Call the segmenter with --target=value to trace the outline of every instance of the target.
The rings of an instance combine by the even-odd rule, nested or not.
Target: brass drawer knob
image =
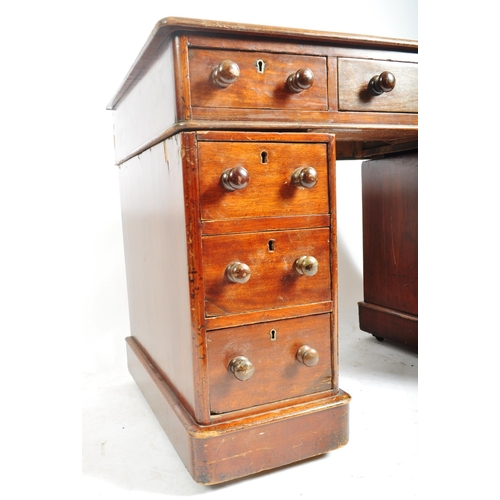
[[[310,188],[314,187],[318,181],[318,175],[316,170],[312,167],[308,166],[309,167],[302,167],[295,170],[292,176],[292,182],[295,186],[299,187]]]
[[[213,69],[212,74],[212,79],[214,83],[218,86],[222,88],[226,88],[237,80],[239,76],[240,72],[239,66],[234,62],[230,60],[223,60],[220,64]]]
[[[294,266],[295,269],[299,274],[307,276],[313,276],[317,273],[319,266],[317,259],[312,256],[301,256],[295,261]]]
[[[250,279],[251,275],[251,271],[248,265],[244,263],[238,262],[232,262],[226,269],[226,274],[229,280],[235,283],[240,283],[238,284],[246,283]]]
[[[223,185],[225,189],[232,191],[236,190],[243,189],[248,185],[249,179],[249,175],[246,169],[240,166],[229,169],[227,169],[222,173],[221,180]]]
[[[241,381],[245,381],[252,377],[254,371],[254,367],[252,363],[246,357],[242,356],[236,356],[229,364],[229,369],[234,375],[237,379]]]
[[[298,349],[296,356],[297,360],[309,367],[311,367],[317,364],[319,360],[319,355],[317,351],[313,348],[307,345],[303,345]]]
[[[288,76],[287,81],[287,87],[290,91],[295,93],[299,93],[310,88],[313,84],[314,80],[314,74],[310,69],[306,68],[301,68],[294,73]]]
[[[388,71],[384,71],[379,75],[373,77],[370,81],[368,87],[370,91],[373,95],[380,95],[386,92],[392,91],[395,87],[396,83],[396,79],[394,75]]]

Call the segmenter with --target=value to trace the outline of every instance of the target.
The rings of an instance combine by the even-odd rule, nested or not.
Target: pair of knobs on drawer
[[[212,70],[212,79],[215,84],[222,88],[226,88],[237,80],[240,74],[239,66],[234,61],[228,60],[224,60]],[[289,75],[286,81],[286,86],[290,92],[299,93],[310,88],[313,84],[314,80],[314,73],[308,68],[301,68],[295,72]],[[378,75],[374,76],[369,82],[368,87],[370,91],[373,95],[379,95],[391,91],[395,88],[396,82],[395,76],[390,71],[385,71]]]
[[[247,282],[251,276],[251,272],[250,268],[247,264],[240,262],[232,262],[226,269],[226,275],[231,282],[242,284]],[[312,256],[302,256],[294,261],[294,268],[298,274],[308,276],[314,276],[317,272],[319,268],[319,264],[316,258]]]
[[[254,366],[248,358],[244,356],[238,356],[233,358],[229,364],[229,369],[239,381],[245,381],[252,377],[254,373]],[[298,350],[296,354],[296,359],[308,367],[315,366],[319,360],[319,354],[315,349],[307,345],[303,345]]]
[[[238,166],[233,168],[227,169],[222,173],[221,182],[225,189],[231,191],[244,189],[249,184],[249,175],[247,170],[244,167]],[[309,166],[296,169],[292,175],[292,183],[297,187],[310,189],[316,185],[318,181],[318,176],[317,171],[312,167]]]
[[[212,79],[215,84],[221,88],[225,88],[234,83],[238,78],[240,74],[240,69],[236,62],[229,60],[224,60],[212,70]],[[309,68],[301,68],[288,76],[286,83],[288,90],[295,93],[299,93],[311,87],[314,81],[314,74]]]

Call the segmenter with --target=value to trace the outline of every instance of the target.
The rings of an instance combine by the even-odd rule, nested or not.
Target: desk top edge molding
[[[203,20],[177,17],[168,17],[158,21],[136,59],[113,97],[107,105],[107,110],[112,110],[135,80],[148,65],[150,59],[165,40],[177,32],[200,31],[214,35],[220,35],[229,34],[233,36],[246,36],[253,35],[261,37],[285,39],[299,41],[305,41],[330,44],[338,44],[347,46],[364,47],[418,52],[418,44],[416,40],[338,33],[313,30],[266,26],[229,22]]]

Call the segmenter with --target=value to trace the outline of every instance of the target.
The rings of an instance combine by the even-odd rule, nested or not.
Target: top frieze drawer
[[[338,65],[339,111],[359,111],[405,113],[418,113],[418,67],[416,63],[361,59],[339,58]],[[377,79],[385,73],[387,80],[386,87],[377,83]],[[372,82],[377,87],[373,90]]]
[[[328,110],[327,87],[327,66],[326,57],[290,54],[190,48],[189,53],[189,69],[192,107],[220,108],[269,109],[290,109]]]

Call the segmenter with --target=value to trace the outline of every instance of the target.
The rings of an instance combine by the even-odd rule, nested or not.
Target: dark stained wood
[[[325,228],[221,235],[203,237],[203,263],[205,287],[205,308],[207,317],[270,309],[316,302],[331,301],[330,228]],[[226,276],[226,267],[233,262],[241,262],[250,267],[251,277],[247,283],[231,283]],[[304,255],[313,256],[319,261],[319,271],[313,276],[300,275],[294,268],[294,261]],[[270,251],[270,245],[275,247]]]
[[[350,396],[342,391],[334,395],[324,393],[315,399],[289,405],[277,409],[242,416],[236,412],[237,418],[200,426],[191,416],[134,339],[129,337],[127,343],[129,369],[136,382],[183,462],[195,481],[204,484],[216,484],[295,462],[339,448],[347,444],[349,435],[348,411]]]
[[[395,338],[416,347],[417,343],[418,290],[418,164],[417,153],[410,153],[362,163],[362,170],[364,283],[364,302],[360,307],[361,328],[381,338]],[[399,334],[396,324],[402,326],[401,312],[407,324]]]
[[[339,109],[343,111],[376,111],[402,113],[414,113],[418,111],[418,68],[416,63],[406,63],[387,61],[378,61],[355,59],[339,58],[338,63],[339,98]],[[369,85],[371,78],[387,71],[395,76],[395,85],[393,90],[376,95],[372,94],[369,89]]]
[[[127,339],[128,368],[193,478],[203,484],[219,483],[320,454],[347,444],[349,396],[339,389],[337,246],[335,158],[365,158],[407,149],[417,145],[417,44],[410,41],[167,17],[156,26],[108,108],[113,110],[115,125],[115,157],[120,169],[124,239],[132,336]],[[393,318],[382,336],[396,338],[401,330],[413,328],[414,311],[411,307],[413,281],[405,281],[404,269],[388,266],[385,291],[366,273],[365,302],[360,303],[360,321],[371,323],[376,333]],[[368,229],[365,249],[390,235],[391,259],[399,244],[398,265],[411,259],[404,239],[416,213],[404,210],[380,227],[372,242]],[[384,215],[413,198],[401,194],[404,173],[393,172],[369,197],[384,196]],[[363,101],[363,92],[372,76],[394,70],[396,88]],[[397,300],[375,300],[377,295],[399,287]],[[302,182],[297,172],[307,173]]]
[[[313,302],[283,307],[255,311],[228,315],[207,317],[205,321],[207,329],[218,329],[236,326],[243,324],[252,324],[264,321],[276,321],[276,320],[303,316],[328,312],[335,312],[334,308],[335,300],[320,302]],[[336,332],[337,324],[332,321],[332,332]]]
[[[279,37],[270,28],[250,29],[249,33],[243,33],[244,26],[239,24],[229,37],[229,23],[181,22],[174,30],[175,18],[158,26],[156,33],[142,52],[108,108],[113,109],[119,123],[124,121],[120,108],[126,107],[133,111],[134,120],[116,129],[115,133],[117,165],[181,130],[219,129],[260,130],[302,130],[325,129],[337,135],[337,141],[386,140],[390,143],[411,136],[409,140],[417,139],[416,92],[416,72],[411,72],[410,87],[405,82],[408,68],[416,68],[417,48],[415,43],[385,40],[371,45],[355,36],[347,44],[348,36],[318,34],[310,36],[299,30],[280,30],[290,36]],[[373,74],[361,82],[356,81],[355,95],[339,108],[338,97],[341,90],[343,102],[351,88],[340,88],[338,80],[346,78],[337,71],[338,61],[358,61],[360,71],[367,65],[376,66],[387,60],[398,69],[396,90],[376,99],[359,98],[359,84],[366,86]],[[223,89],[213,82],[212,72],[224,59],[239,64],[239,77]],[[303,68],[310,68],[314,74],[312,87],[297,93],[287,90],[287,78]],[[174,103],[151,121],[144,109],[150,110],[162,102]],[[130,131],[139,121],[150,133],[150,140],[144,140],[143,133]],[[164,72],[150,72],[156,66],[164,66]],[[173,45],[173,56],[164,48]],[[159,45],[155,37],[163,38]]]
[[[385,37],[379,37],[334,33],[311,30],[295,29],[216,21],[201,20],[173,17],[169,17],[158,21],[115,95],[108,105],[108,109],[112,109],[139,75],[148,67],[149,60],[154,57],[158,48],[177,31],[192,32],[203,32],[210,35],[217,34],[226,34],[284,39],[314,41],[320,43],[337,44],[341,46],[370,47],[393,50],[408,50],[412,52],[417,52],[417,44],[414,40],[393,39]]]
[[[199,144],[200,170],[200,187],[201,215],[203,220],[238,219],[249,217],[257,217],[288,216],[329,213],[328,168],[327,144],[276,142],[204,142]],[[225,189],[221,182],[221,175],[226,170],[237,166],[245,168],[249,176],[248,186],[243,189],[232,191]],[[310,165],[317,171],[319,179],[317,184],[310,189],[298,188],[292,182],[292,176],[296,169]]]
[[[120,187],[125,258],[127,270],[127,284],[131,333],[150,356],[157,369],[181,399],[184,405],[193,412],[197,405],[195,377],[192,360],[192,346],[191,335],[167,336],[164,331],[179,332],[191,332],[192,321],[191,317],[186,226],[186,218],[184,214],[184,167],[180,157],[180,135],[132,159],[120,168]]]
[[[255,52],[191,49],[189,52],[191,100],[192,107],[263,109],[261,108],[327,110],[326,57],[303,56],[294,54],[276,54]],[[226,59],[234,61],[239,68],[239,77],[224,90],[211,82],[210,76],[214,67]],[[311,88],[299,93],[291,92],[287,87],[287,77],[301,68],[308,68],[314,73],[314,83]],[[259,60],[262,67],[259,72]]]
[[[213,413],[221,413],[264,404],[270,401],[279,401],[303,395],[332,389],[332,376],[330,334],[330,314],[323,314],[256,324],[248,326],[209,331],[207,335],[208,351],[208,369],[210,384],[210,406]],[[246,381],[240,381],[227,368],[231,360],[237,356],[246,356],[254,366],[254,374]],[[319,361],[314,367],[308,367],[296,360],[297,350],[304,345],[309,345],[318,351]]]

